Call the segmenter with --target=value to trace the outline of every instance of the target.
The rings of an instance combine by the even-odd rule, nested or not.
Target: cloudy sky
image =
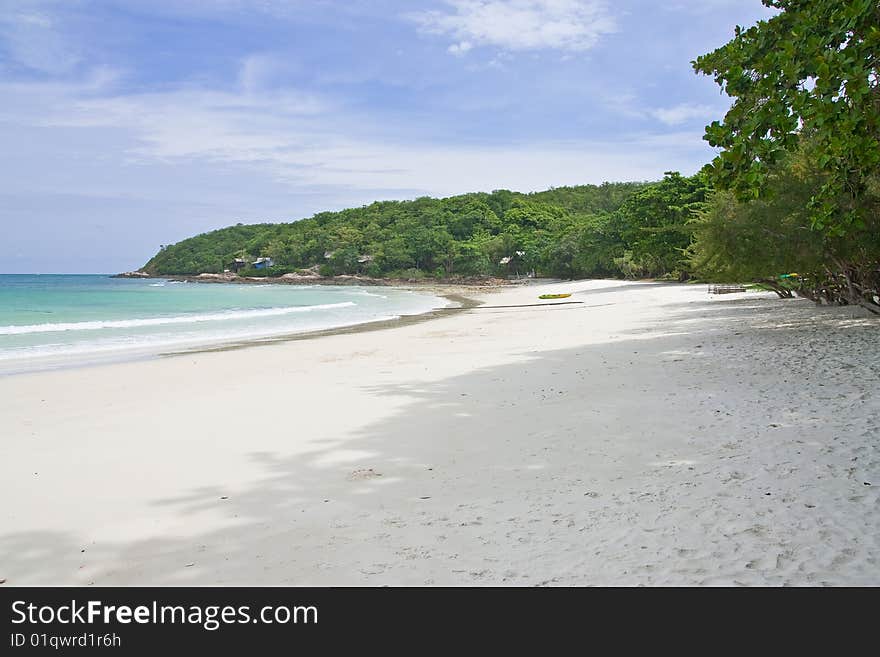
[[[0,0],[0,216],[1,272],[115,272],[139,267],[163,244],[236,222],[282,221],[377,200],[506,188],[525,191],[570,184],[656,179],[667,170],[695,173],[713,154],[701,139],[704,124],[723,115],[728,103],[709,78],[695,76],[688,62],[730,39],[735,24],[750,24],[770,13],[755,0]]]

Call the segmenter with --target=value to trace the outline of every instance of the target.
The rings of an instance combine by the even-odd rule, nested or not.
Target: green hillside
[[[362,274],[377,277],[440,277],[504,275],[534,271],[541,275],[570,277],[604,275],[660,275],[679,272],[687,265],[682,251],[691,243],[687,224],[692,204],[703,200],[707,188],[702,176],[687,178],[671,173],[659,183],[611,183],[555,188],[542,192],[526,194],[502,190],[437,199],[425,197],[410,201],[385,201],[337,212],[325,212],[293,223],[240,225],[206,233],[163,248],[142,269],[157,276],[223,272],[238,257],[249,263],[260,257],[271,257],[275,264],[267,271],[243,270],[244,275],[274,275],[317,266],[323,275]]]

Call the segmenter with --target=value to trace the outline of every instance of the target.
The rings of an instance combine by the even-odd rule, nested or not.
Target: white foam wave
[[[300,326],[296,331],[289,328],[254,332],[250,330],[227,330],[209,334],[186,333],[173,337],[167,334],[163,335],[108,338],[106,342],[101,340],[67,344],[53,343],[6,350],[0,349],[0,376],[44,368],[47,363],[38,366],[39,360],[54,359],[57,366],[68,366],[99,361],[99,357],[122,358],[124,353],[132,357],[153,355],[171,350],[196,348],[202,346],[240,343],[244,341],[258,341],[295,333],[324,330],[398,319],[400,315],[387,315],[382,314],[368,317],[344,319],[340,317],[328,322],[320,321]]]
[[[51,323],[17,326],[0,326],[0,335],[16,335],[38,333],[108,329],[127,328],[208,322],[236,320],[280,316],[290,314],[355,306],[354,301],[306,306],[281,307],[188,315],[122,320],[108,320],[60,323]]]

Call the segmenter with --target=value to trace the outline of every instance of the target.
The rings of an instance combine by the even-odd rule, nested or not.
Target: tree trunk
[[[783,286],[773,279],[760,279],[755,282],[757,282],[771,288],[780,298],[792,298],[793,294],[791,290]]]

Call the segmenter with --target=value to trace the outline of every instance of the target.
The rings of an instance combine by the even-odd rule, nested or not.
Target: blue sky
[[[138,268],[163,244],[236,222],[283,221],[378,200],[507,188],[528,191],[569,184],[656,179],[669,169],[691,174],[713,156],[701,138],[704,124],[723,115],[728,103],[710,79],[693,74],[689,61],[729,40],[736,24],[750,24],[771,14],[758,0],[411,0],[0,0],[0,142],[5,156],[0,163],[0,272],[111,272]]]

